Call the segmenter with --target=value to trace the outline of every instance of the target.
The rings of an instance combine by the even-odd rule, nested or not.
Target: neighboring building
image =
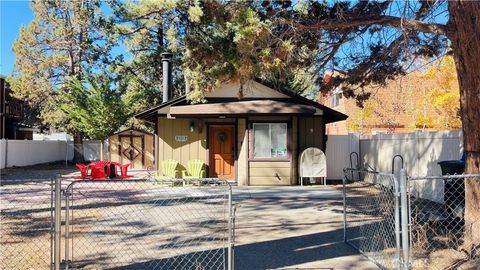
[[[429,122],[421,120],[433,117],[437,114],[431,106],[426,102],[427,96],[426,92],[420,90],[416,82],[410,81],[411,78],[405,78],[403,82],[400,80],[390,81],[386,86],[380,87],[369,87],[363,91],[371,93],[369,100],[365,101],[363,108],[360,108],[354,98],[346,98],[343,94],[342,87],[340,86],[327,93],[320,92],[318,100],[322,104],[330,108],[348,115],[348,119],[343,121],[333,123],[326,125],[326,134],[331,135],[344,135],[350,133],[370,134],[383,133],[405,133],[417,130],[428,131],[434,130]],[[329,72],[324,75],[324,82],[328,83],[332,76],[337,76],[338,74]]]
[[[345,120],[347,116],[313,101],[281,89],[274,89],[259,80],[249,84],[250,89],[245,94],[243,99],[238,99],[239,83],[224,84],[206,96],[206,103],[192,105],[184,96],[169,100],[171,74],[164,73],[164,99],[163,103],[137,115],[136,117],[155,124],[158,138],[155,151],[157,163],[156,168],[160,171],[162,160],[173,159],[179,162],[178,171],[184,170],[189,160],[198,159],[202,160],[206,166],[207,177],[216,177],[235,181],[240,185],[294,185],[298,183],[298,156],[307,147],[318,147],[325,152],[325,124]],[[164,58],[164,70],[171,69],[169,60]]]
[[[50,141],[52,140],[57,141],[73,141],[73,137],[65,132],[56,132],[44,133],[40,133],[34,132],[33,135],[33,140],[37,140]]]
[[[32,140],[33,134],[34,129],[28,125],[25,124],[25,112],[28,105],[24,102],[18,99],[14,98],[11,94],[11,90],[8,84],[4,78],[0,78],[0,139]]]
[[[341,88],[337,88],[327,94],[320,92],[318,97],[319,103],[329,108],[333,109],[346,115],[350,116],[348,108],[351,108],[351,104],[346,105],[346,100],[343,95]],[[335,122],[326,125],[325,133],[328,135],[334,135],[347,134],[349,133],[347,125],[347,119],[342,121]],[[330,73],[326,73],[324,77],[324,83],[328,83],[332,77],[337,75],[335,71]]]

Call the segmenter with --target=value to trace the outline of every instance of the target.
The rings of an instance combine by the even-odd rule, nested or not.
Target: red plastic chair
[[[108,165],[111,163],[108,161],[103,160],[101,161],[96,161],[89,164],[89,166],[103,166]]]
[[[89,167],[88,165],[80,164],[76,164],[76,165],[79,169],[81,174],[81,178],[84,179],[88,177],[88,173]]]
[[[126,178],[133,177],[128,175],[127,174],[128,168],[130,164],[131,163],[129,163],[121,165],[121,176],[122,178]]]
[[[95,163],[94,165],[90,165],[91,169],[91,176],[92,180],[102,180],[108,178],[110,171],[109,166],[105,163]]]

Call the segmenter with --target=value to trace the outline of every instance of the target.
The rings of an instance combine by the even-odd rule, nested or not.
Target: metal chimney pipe
[[[165,52],[161,54],[162,58],[162,62],[163,84],[163,102],[167,102],[171,99],[172,91],[172,58],[173,54],[169,52]]]

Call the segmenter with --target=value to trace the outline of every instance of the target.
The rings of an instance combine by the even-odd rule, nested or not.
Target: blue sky
[[[33,18],[33,13],[29,6],[29,2],[26,0],[0,0],[0,26],[1,30],[0,43],[0,75],[10,75],[14,67],[15,57],[12,51],[13,42],[17,37],[22,25],[27,25]],[[114,49],[113,54],[124,54],[125,58],[129,59],[130,55],[125,53],[125,48],[120,46]],[[444,14],[435,17],[434,21],[441,23],[445,23],[448,19],[448,15],[444,13]],[[109,13],[108,8],[104,10]]]
[[[15,57],[11,49],[14,41],[18,35],[22,25],[27,25],[33,18],[33,13],[29,6],[29,1],[9,1],[1,0],[0,3],[0,53],[0,75],[8,75],[12,72],[15,59]]]

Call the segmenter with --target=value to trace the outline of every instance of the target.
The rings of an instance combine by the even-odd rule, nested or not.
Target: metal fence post
[[[70,200],[69,198],[71,194],[71,193],[68,187],[64,192],[65,200],[65,259],[64,257],[65,263],[65,269],[68,270],[70,265],[70,263],[69,256],[70,258],[69,251],[70,247],[69,244],[70,238],[69,229],[70,223],[69,225],[70,215]]]
[[[56,185],[55,184],[55,177],[50,178],[50,187],[51,191],[50,198],[50,270],[54,270],[54,248],[55,230],[55,226],[54,205],[55,199],[54,195]]]
[[[346,172],[344,172],[344,177],[342,178],[343,190],[342,194],[343,200],[343,241],[345,242],[347,241],[346,234],[347,223],[346,208],[346,178],[345,176]],[[352,173],[353,175],[353,170]]]
[[[234,269],[233,248],[234,243],[233,242],[233,233],[234,215],[234,211],[232,203],[232,190],[231,186],[229,186],[228,195],[228,207],[229,211],[228,228],[229,233],[228,236],[228,256],[227,260],[228,264],[227,270],[232,270]]]
[[[409,247],[409,226],[408,222],[409,220],[407,188],[407,177],[406,170],[402,169],[400,172],[400,185],[401,207],[400,205],[401,215],[402,248],[402,252],[403,258],[402,256],[403,269],[410,269],[410,261],[409,254],[410,256]]]
[[[54,224],[54,270],[60,270],[61,252],[61,178],[58,174],[55,178],[55,188],[54,197],[55,201],[54,212],[54,219],[55,217]]]
[[[400,200],[401,194],[399,184],[397,178],[392,174],[393,181],[394,185],[395,207],[394,214],[395,215],[394,219],[395,223],[395,237],[396,255],[396,259],[395,266],[396,264],[396,269],[401,269],[402,267],[401,256],[400,257],[401,249],[401,234],[400,213]]]

